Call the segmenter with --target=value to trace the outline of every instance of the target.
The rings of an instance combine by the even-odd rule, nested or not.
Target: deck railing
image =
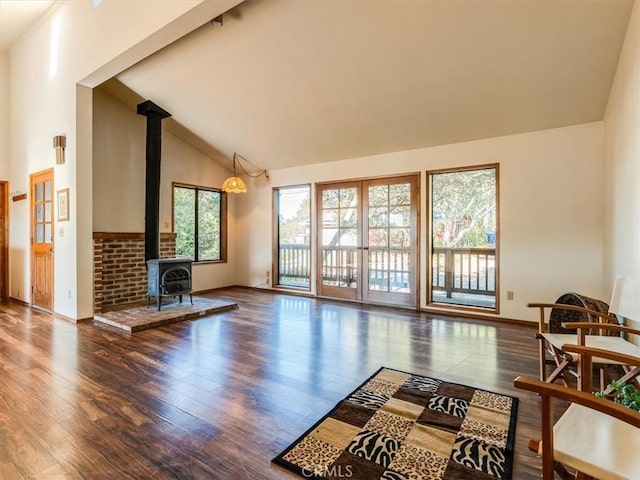
[[[280,244],[279,261],[279,274],[278,283],[283,285],[300,286],[308,286],[310,279],[310,250],[308,245],[304,244]]]
[[[447,298],[451,298],[453,292],[482,295],[495,296],[495,248],[434,248],[432,256],[432,289],[446,292]]]
[[[445,291],[447,298],[451,298],[453,292],[495,296],[495,248],[434,248],[432,258],[432,289],[438,291]],[[301,286],[308,286],[310,281],[310,250],[308,245],[300,244],[280,244],[278,283],[286,285]],[[343,258],[341,262],[337,262],[338,248],[325,247],[327,257],[323,277],[324,281],[333,281],[337,284],[351,285],[354,278],[357,266],[354,261]],[[346,249],[342,251],[342,255],[353,255],[358,250],[354,247],[353,251]],[[337,267],[339,263],[343,268]]]

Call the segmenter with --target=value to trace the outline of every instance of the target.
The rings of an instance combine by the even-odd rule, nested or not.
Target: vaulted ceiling
[[[121,97],[130,103],[134,97],[152,100],[170,112],[182,131],[215,159],[225,164],[235,150],[262,168],[275,169],[552,128],[602,119],[634,0],[247,0],[223,15],[223,26],[206,25],[118,75],[110,84],[112,92],[127,90],[135,94]]]
[[[0,0],[0,51],[8,51],[28,29],[38,21],[53,4],[55,0]]]

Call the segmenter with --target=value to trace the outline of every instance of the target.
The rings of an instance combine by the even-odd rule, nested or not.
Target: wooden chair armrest
[[[514,381],[514,387],[541,394],[542,396],[558,398],[570,402],[582,405],[586,407],[611,416],[640,429],[640,413],[632,409],[625,407],[610,400],[598,397],[590,393],[578,391],[558,384],[548,383],[530,377],[518,376]]]
[[[563,351],[585,355],[592,357],[604,358],[610,360],[622,363],[622,364],[634,366],[640,366],[640,357],[614,351],[595,348],[572,344],[566,344],[561,347]]]
[[[607,324],[612,321],[616,323],[615,317],[609,314],[577,306],[553,303],[541,303],[538,302],[534,303],[527,303],[527,307],[534,308],[539,308],[540,312],[538,326],[539,333],[547,333],[547,323],[545,319],[545,309],[550,309],[554,308],[578,312],[589,315],[589,316],[598,318],[598,322],[602,324]]]
[[[541,395],[541,426],[542,440],[539,451],[542,457],[542,479],[555,479],[554,442],[554,419],[552,398],[557,398],[580,405],[600,414],[607,415],[640,429],[640,413],[609,400],[595,396],[595,395],[555,384],[528,377],[520,376],[513,381],[515,387],[537,393]]]
[[[564,328],[569,329],[592,329],[596,328],[600,330],[615,331],[630,334],[640,335],[640,330],[630,327],[622,325],[616,324],[598,324],[596,327],[593,323],[587,322],[566,322],[562,324]]]
[[[553,308],[574,311],[587,314],[593,316],[603,318],[612,318],[611,314],[590,309],[582,307],[571,305],[552,303],[527,303],[527,307],[544,309],[547,308]]]

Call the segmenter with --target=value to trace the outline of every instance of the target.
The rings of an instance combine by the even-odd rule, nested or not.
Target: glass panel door
[[[367,301],[393,305],[417,306],[417,279],[418,223],[417,219],[418,175],[323,185],[317,187],[318,225],[318,295]]]
[[[320,295],[340,298],[359,299],[361,295],[359,266],[361,262],[362,247],[360,225],[360,192],[361,188],[359,181],[318,187],[318,245],[318,291]]]
[[[31,193],[31,230],[32,234],[31,251],[32,270],[31,274],[32,292],[32,305],[51,311],[53,307],[53,203],[53,174],[52,170],[30,175]]]
[[[415,176],[390,179],[374,180],[366,182],[364,223],[366,243],[363,248],[366,285],[364,289],[364,299],[384,303],[414,306],[416,302],[417,211],[414,206],[417,196],[417,178]]]

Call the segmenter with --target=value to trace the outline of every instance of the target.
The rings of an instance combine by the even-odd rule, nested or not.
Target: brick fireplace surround
[[[143,233],[94,232],[93,236],[94,248],[94,312],[102,312],[112,310],[128,305],[139,304],[146,301],[147,295],[147,274],[145,264],[145,241]],[[176,240],[176,233],[160,233],[160,258],[166,258],[175,257]]]

